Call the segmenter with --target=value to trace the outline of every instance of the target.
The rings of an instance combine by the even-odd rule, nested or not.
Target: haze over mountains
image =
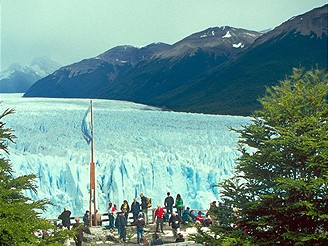
[[[248,115],[253,111],[259,108],[258,98],[264,94],[266,86],[272,86],[292,72],[293,67],[312,67],[327,68],[327,5],[292,18],[270,31],[264,34],[253,31],[231,27],[221,27],[211,28],[191,35],[172,45],[160,43],[153,44],[140,48],[129,46],[119,46],[109,50],[99,56],[81,61],[61,68],[52,74],[38,81],[25,93],[24,97],[98,98],[125,100],[181,111],[221,114]]]

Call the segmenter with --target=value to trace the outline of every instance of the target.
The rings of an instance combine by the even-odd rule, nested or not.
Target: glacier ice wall
[[[95,149],[97,206],[100,212],[106,212],[109,200],[119,206],[125,198],[131,203],[133,198],[138,196],[140,192],[152,198],[154,205],[162,204],[168,190],[174,196],[180,192],[186,206],[196,209],[206,209],[211,201],[219,199],[217,188],[213,186],[223,179],[230,176],[236,159],[239,155],[236,148],[237,133],[229,131],[229,127],[237,128],[250,122],[248,118],[235,116],[219,116],[161,111],[153,107],[121,101],[93,100]],[[22,98],[17,95],[2,94],[0,100],[4,102],[0,106],[1,113],[6,108],[15,108],[17,113],[3,118],[7,126],[13,128],[17,137],[15,143],[8,143],[10,153],[9,158],[14,167],[15,175],[33,173],[38,175],[36,183],[39,188],[37,195],[28,191],[28,195],[34,199],[48,198],[55,206],[50,206],[43,216],[50,218],[56,218],[64,207],[69,208],[73,215],[82,215],[89,205],[89,174],[90,148],[82,136],[80,128],[82,119],[89,105],[89,99],[68,99]]]

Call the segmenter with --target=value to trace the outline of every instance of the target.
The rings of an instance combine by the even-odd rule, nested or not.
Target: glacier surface
[[[250,119],[246,117],[194,114],[163,111],[153,107],[129,102],[108,100],[93,100],[94,137],[96,172],[96,195],[97,207],[100,212],[106,212],[109,201],[116,203],[119,208],[125,198],[131,203],[134,197],[139,198],[140,191],[152,198],[153,205],[162,204],[168,190],[174,197],[180,192],[185,205],[195,209],[207,209],[211,201],[219,199],[218,188],[213,186],[221,180],[230,176],[239,155],[236,145],[238,135],[234,132],[229,131],[229,127],[238,128],[249,123]],[[89,99],[68,99],[24,98],[16,94],[0,94],[0,112],[7,108],[16,108],[16,113],[4,118],[7,127],[13,128],[16,136],[15,143],[8,142],[10,155],[6,156],[13,165],[15,176],[32,173],[37,175],[36,183],[38,187],[38,193],[29,192],[25,193],[33,199],[49,199],[55,205],[49,206],[43,217],[56,218],[65,207],[71,210],[73,216],[81,216],[89,206],[89,175],[90,147],[82,137],[81,122],[89,104]]]

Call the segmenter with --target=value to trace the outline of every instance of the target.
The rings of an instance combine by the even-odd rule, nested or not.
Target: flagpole
[[[94,140],[93,121],[92,102],[92,100],[90,100],[90,112],[91,132],[91,152],[90,171],[90,198],[89,207],[91,216],[90,217],[90,225],[91,227],[94,223],[97,227],[96,214],[96,200],[95,173],[94,153]],[[93,208],[94,222],[93,224],[92,221],[92,200],[93,202],[94,206]]]

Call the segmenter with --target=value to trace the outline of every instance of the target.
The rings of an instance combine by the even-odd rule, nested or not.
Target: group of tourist
[[[110,202],[108,208],[109,230],[112,232],[116,227],[120,236],[120,239],[126,241],[126,229],[128,222],[128,214],[132,212],[133,218],[133,225],[137,225],[137,230],[138,244],[143,236],[143,229],[146,224],[148,224],[148,199],[142,192],[140,195],[140,204],[135,197],[132,203],[129,207],[127,200],[124,200],[120,208],[119,212],[116,205]]]
[[[212,225],[213,221],[212,217],[211,217],[210,213],[207,213],[205,214],[201,211],[190,210],[190,209],[188,206],[185,211],[184,209],[183,216],[183,221],[186,223],[190,223],[201,224],[205,226],[209,226]]]
[[[126,199],[121,206],[120,211],[117,210],[117,206],[113,203],[109,203],[108,210],[109,228],[112,232],[116,227],[120,236],[120,240],[126,241],[126,229],[128,222],[128,214],[132,213],[133,220],[132,225],[135,225],[137,229],[137,242],[143,245],[145,240],[144,235],[144,228],[149,222],[148,214],[148,210],[151,205],[149,204],[150,200],[142,193],[140,193],[140,201],[139,203],[135,197],[130,207]],[[156,228],[153,240],[155,244],[152,245],[160,245],[160,241],[162,241],[157,233],[164,233],[163,228],[163,223],[168,222],[172,229],[174,237],[181,241],[184,240],[183,235],[179,232],[180,224],[183,222],[182,217],[184,205],[180,194],[177,194],[176,199],[171,196],[170,192],[167,192],[167,196],[164,200],[164,206],[158,205],[157,206],[154,212],[153,217],[156,224]],[[176,207],[176,212],[172,210]]]
[[[212,219],[209,212],[205,214],[201,211],[191,210],[189,206],[185,209],[183,201],[180,194],[177,194],[175,200],[168,191],[163,203],[164,206],[158,205],[154,211],[153,216],[156,227],[154,236],[152,241],[153,245],[160,245],[163,240],[159,237],[159,233],[164,233],[163,226],[164,222],[168,222],[169,225],[177,242],[184,241],[183,235],[180,232],[180,227],[182,223],[192,223],[201,224],[205,226],[208,226],[212,224]],[[133,220],[132,225],[136,225],[137,239],[138,244],[145,244],[144,230],[146,225],[149,223],[148,212],[149,207],[151,206],[150,201],[143,193],[140,193],[140,203],[135,197],[130,205],[129,205],[127,200],[124,200],[118,211],[117,205],[110,202],[108,208],[109,231],[113,232],[117,228],[121,240],[126,241],[126,229],[128,225],[128,214],[131,213]],[[91,221],[93,225],[102,225],[102,219],[97,209],[90,221],[90,213],[87,209],[83,217],[83,222],[85,227],[89,227]],[[70,230],[70,219],[71,211],[64,209],[63,213],[57,218],[62,219],[62,225]],[[75,245],[80,245],[81,240],[80,239],[83,232],[79,231],[78,240]],[[209,211],[212,211],[216,207],[216,201],[211,203]],[[76,217],[76,224],[80,224],[79,219]]]

